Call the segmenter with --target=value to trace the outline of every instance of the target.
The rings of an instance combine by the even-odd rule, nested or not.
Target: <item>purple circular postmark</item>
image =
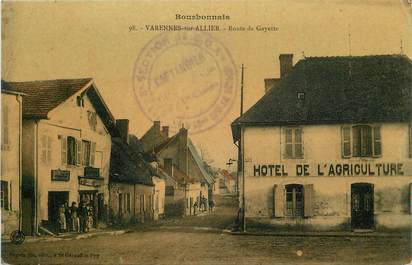
[[[219,41],[209,33],[192,31],[184,32],[164,32],[150,40],[141,51],[136,60],[133,73],[133,85],[136,99],[144,115],[151,120],[161,120],[163,124],[169,125],[171,131],[176,131],[183,125],[193,134],[201,132],[211,128],[216,125],[225,117],[232,107],[237,91],[236,87],[237,75],[235,64],[227,48]]]

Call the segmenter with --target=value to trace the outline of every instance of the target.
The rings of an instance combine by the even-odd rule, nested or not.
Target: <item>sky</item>
[[[158,117],[147,117],[136,99],[134,74],[139,55],[159,33],[142,30],[145,25],[172,24],[195,25],[215,24],[223,28],[245,26],[274,26],[279,29],[273,32],[247,31],[223,31],[209,33],[222,45],[233,60],[232,64],[237,73],[233,86],[236,90],[227,106],[227,110],[221,118],[204,131],[189,135],[197,147],[202,149],[206,159],[215,166],[233,170],[226,165],[229,158],[236,159],[237,152],[232,140],[230,124],[239,114],[240,67],[244,63],[244,110],[250,108],[264,93],[264,78],[279,77],[279,53],[294,53],[294,63],[306,56],[334,56],[386,54],[398,54],[402,52],[412,59],[412,33],[411,4],[406,0],[316,0],[310,1],[300,0],[290,1],[164,1],[86,2],[2,2],[2,80],[18,81],[92,77],[115,118],[130,119],[130,132],[141,137]],[[193,73],[192,78],[187,74],[168,84],[167,88],[169,92],[162,102],[194,91],[218,78],[212,75],[201,76],[208,68]],[[219,21],[176,21],[175,14],[228,15],[231,19]],[[158,69],[177,62],[186,51],[181,47],[163,55],[163,61],[157,62]],[[176,110],[162,121],[162,125],[171,125],[174,115],[181,115],[184,110]],[[209,98],[192,102],[191,110],[210,104]],[[214,57],[209,54],[203,59],[212,66]],[[200,50],[189,46],[195,57]],[[137,26],[137,31],[129,31],[131,25]]]

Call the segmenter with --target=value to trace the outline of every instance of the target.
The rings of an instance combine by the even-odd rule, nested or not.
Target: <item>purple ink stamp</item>
[[[176,132],[182,124],[194,134],[207,130],[218,124],[230,110],[236,97],[237,74],[235,64],[227,48],[219,41],[209,33],[192,31],[184,32],[173,32],[161,33],[148,42],[141,51],[135,63],[133,74],[133,85],[136,99],[145,116],[151,120],[159,120],[170,126],[170,130]]]

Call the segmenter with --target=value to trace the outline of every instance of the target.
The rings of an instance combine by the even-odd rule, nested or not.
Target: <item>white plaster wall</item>
[[[96,142],[96,148],[95,167],[100,168],[100,176],[104,178],[104,185],[98,188],[99,193],[104,193],[105,204],[108,204],[109,195],[108,186],[111,145],[111,137],[99,116],[97,116],[97,121],[96,132],[91,129],[88,122],[87,110],[95,111],[90,101],[85,94],[84,99],[84,107],[78,107],[76,103],[77,93],[48,114],[50,119],[43,119],[38,122],[38,144],[39,152],[37,153],[38,177],[38,186],[37,201],[38,208],[39,220],[48,220],[48,191],[69,191],[69,201],[79,201],[79,190],[96,190],[98,189],[93,187],[79,186],[78,181],[78,176],[84,176],[84,166],[61,165],[61,143],[58,135],[68,136],[72,136],[78,139],[82,139]],[[25,132],[24,141],[28,144],[23,146],[23,151],[25,155],[24,173],[29,177],[34,176],[36,160],[31,159],[33,152],[35,157],[36,130],[33,121],[25,121]],[[44,163],[41,159],[41,139],[42,135],[47,135],[51,137],[52,143],[52,158],[50,162]],[[70,181],[51,181],[51,170],[57,170],[55,169],[70,170]]]
[[[1,143],[1,180],[8,182],[8,200],[9,210],[5,210],[1,209],[1,228],[2,234],[8,234],[19,228],[19,216],[20,202],[19,198],[20,192],[20,175],[21,163],[20,159],[21,145],[20,141],[21,131],[20,126],[22,121],[21,112],[19,101],[21,102],[22,98],[20,96],[12,94],[2,93],[1,96],[2,112],[6,107],[8,110],[8,143]]]
[[[304,159],[284,159],[282,155],[284,138],[281,127],[248,127],[244,129],[244,151],[246,215],[251,218],[269,218],[271,223],[291,223],[287,218],[273,218],[273,188],[275,184],[283,189],[285,184],[313,184],[314,192],[314,216],[302,221],[320,227],[337,226],[350,220],[350,206],[351,184],[361,182],[374,184],[374,204],[375,220],[377,228],[411,228],[410,201],[410,190],[409,186],[412,181],[412,161],[408,156],[408,124],[394,123],[392,124],[381,124],[382,154],[381,158],[341,158],[341,125],[313,125],[303,126]],[[317,176],[314,166],[320,163],[372,163],[403,163],[404,176],[389,176]],[[283,164],[287,170],[289,176],[254,176],[254,165]],[[309,164],[311,168],[310,176],[296,176],[295,171],[296,164]]]

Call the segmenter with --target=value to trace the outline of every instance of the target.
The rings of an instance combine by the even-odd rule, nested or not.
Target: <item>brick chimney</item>
[[[186,128],[182,127],[179,131],[179,136],[178,134],[179,139],[178,142],[178,167],[179,169],[189,175],[188,170],[188,131]]]
[[[172,177],[173,177],[173,159],[171,158],[164,158],[164,169],[167,174]]]
[[[160,121],[154,121],[153,124],[154,131],[155,133],[160,134]]]
[[[280,69],[280,78],[282,78],[285,76],[292,70],[293,66],[293,54],[281,54],[279,55]]]
[[[120,137],[122,140],[124,142],[128,144],[129,142],[129,120],[127,119],[117,119],[116,121],[116,125],[120,133]]]
[[[164,137],[168,138],[169,136],[169,126],[162,126],[162,133]]]

